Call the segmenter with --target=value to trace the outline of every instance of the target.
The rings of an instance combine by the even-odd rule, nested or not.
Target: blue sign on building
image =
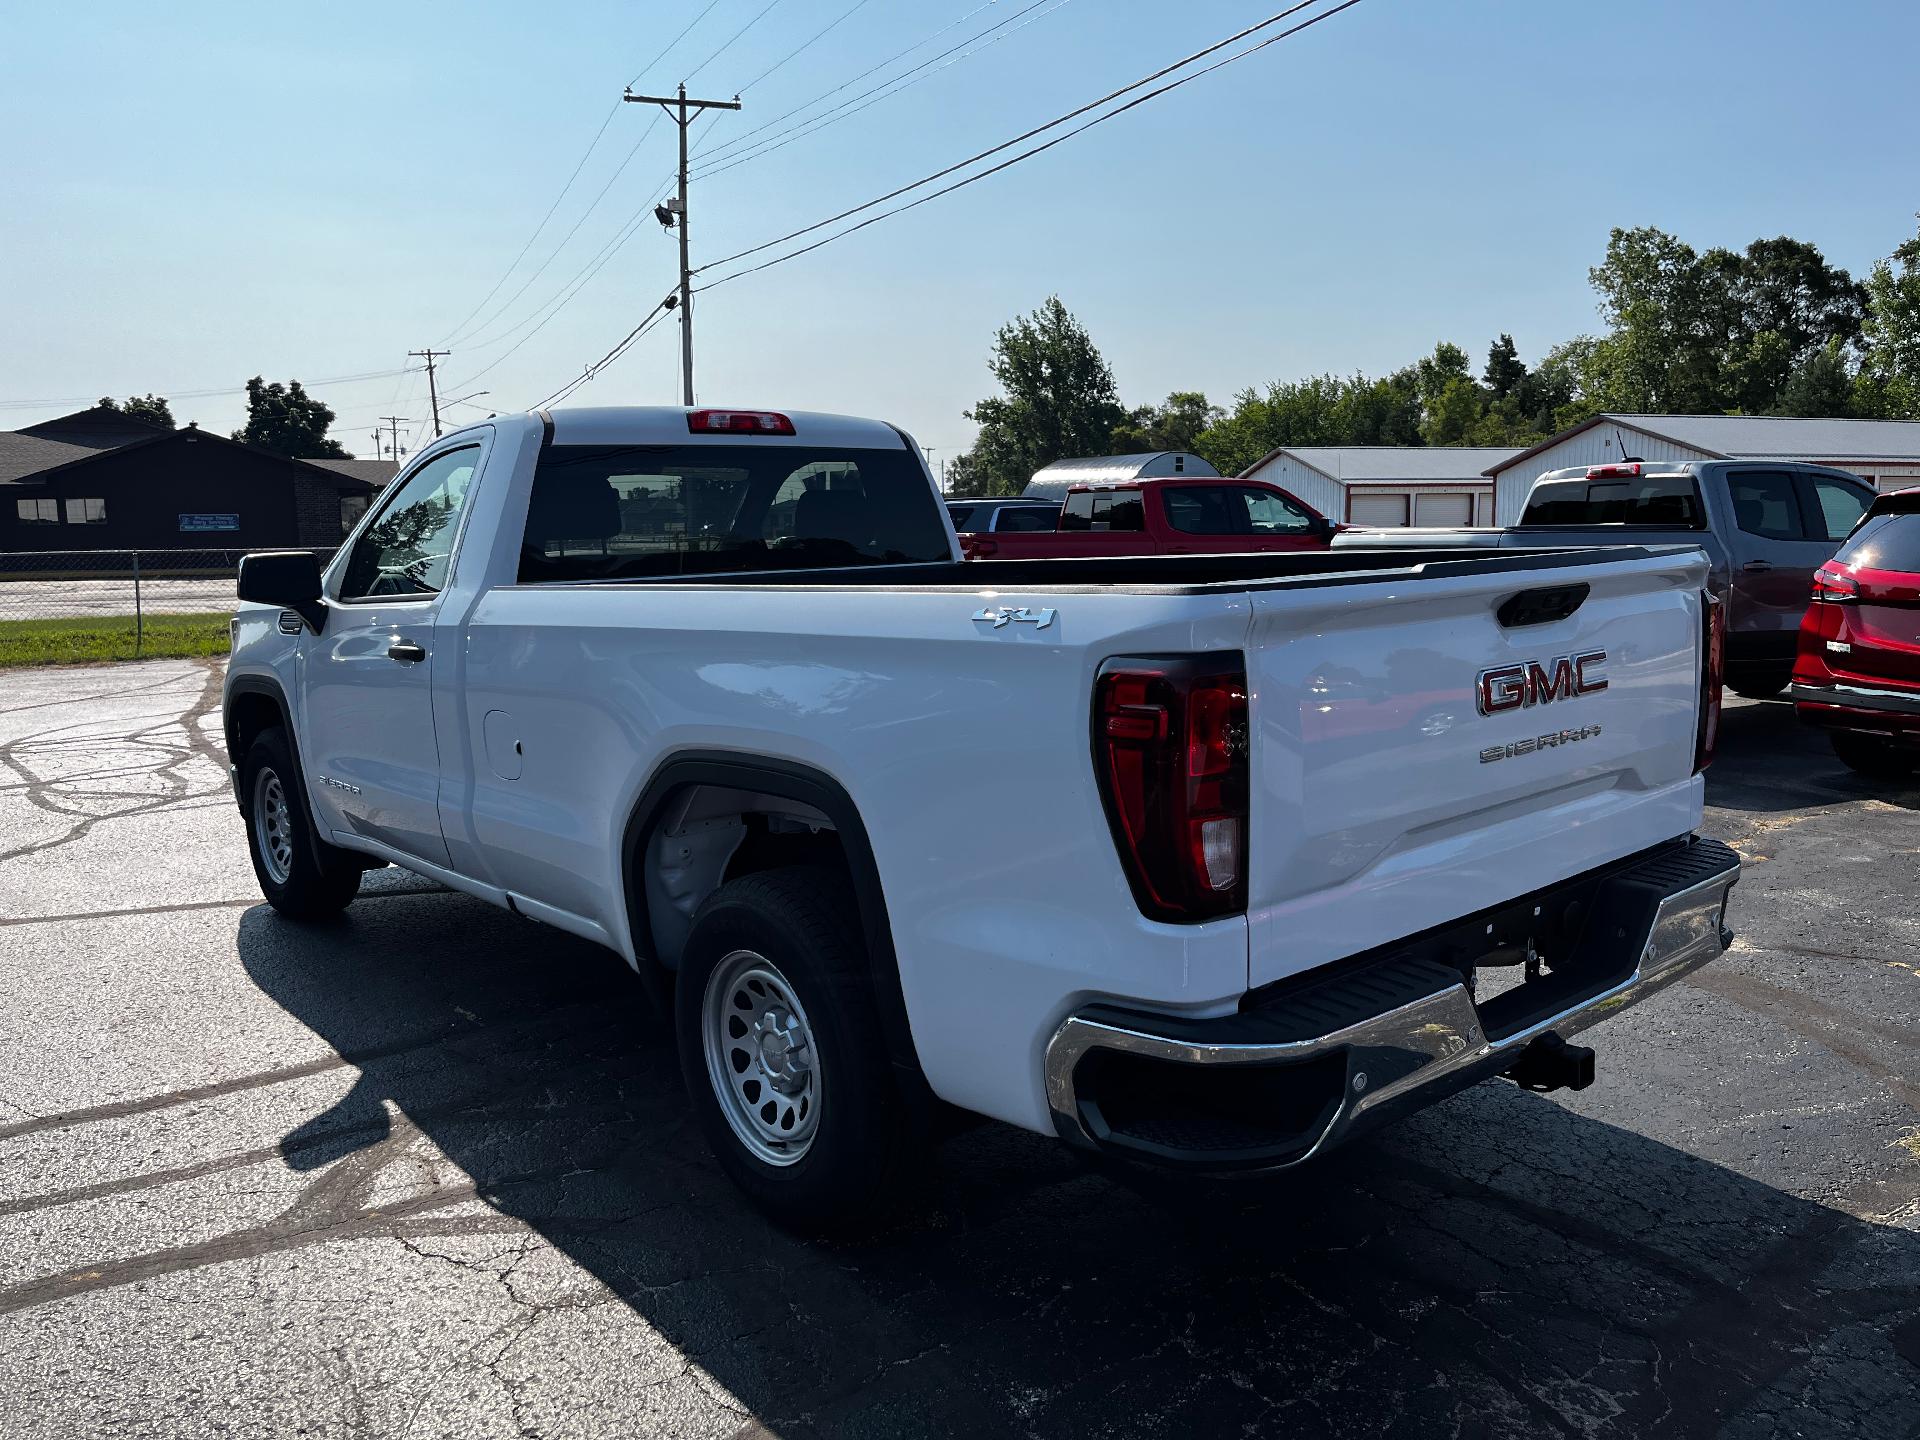
[[[199,514],[179,514],[178,519],[179,532],[204,532],[237,531],[240,527],[238,513],[203,513]]]

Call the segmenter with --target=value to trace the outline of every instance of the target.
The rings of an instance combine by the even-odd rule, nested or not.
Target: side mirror
[[[1316,518],[1312,530],[1322,541],[1330,541],[1339,531],[1341,527],[1339,523],[1327,517],[1321,516]]]
[[[270,551],[244,555],[240,560],[237,584],[238,597],[241,601],[277,606],[297,612],[317,635],[324,627],[326,611],[322,599],[320,568],[317,558],[310,551]]]

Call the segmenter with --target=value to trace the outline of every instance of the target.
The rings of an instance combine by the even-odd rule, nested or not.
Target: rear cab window
[[[1058,524],[1059,529],[1065,531],[1143,531],[1145,527],[1143,500],[1137,489],[1107,492],[1074,492],[1067,496]]]
[[[519,578],[522,583],[605,580],[934,562],[951,559],[947,528],[922,470],[906,450],[739,444],[610,446],[553,445],[537,461],[520,553]]]
[[[1695,480],[1688,474],[1651,475],[1594,479],[1575,477],[1540,482],[1533,487],[1520,521],[1522,525],[1591,526],[1614,525],[1702,531],[1707,527]]]

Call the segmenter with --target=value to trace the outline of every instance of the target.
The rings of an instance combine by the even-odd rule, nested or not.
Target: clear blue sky
[[[1788,232],[1859,274],[1913,231],[1920,195],[1913,61],[1920,52],[1920,7],[1909,0],[1613,0],[1366,0],[1354,9],[999,176],[791,263],[716,290],[698,310],[700,397],[712,403],[834,409],[890,417],[949,455],[972,434],[960,412],[992,388],[984,365],[993,329],[1057,291],[1103,347],[1129,404],[1196,387],[1219,399],[1272,378],[1396,367],[1450,338],[1479,359],[1497,331],[1514,333],[1526,359],[1597,323],[1585,277],[1613,224],[1657,224],[1702,247]],[[239,385],[251,374],[310,379],[398,367],[406,350],[447,340],[524,244],[616,97],[706,3],[183,4],[8,5],[0,61],[0,402]],[[850,119],[695,187],[695,258],[714,258],[854,204],[1002,139],[1264,16],[1279,0],[1049,0],[1022,29]],[[498,409],[527,407],[604,353],[674,282],[674,246],[651,221],[543,329],[474,383]],[[820,42],[745,92],[746,112],[714,123],[715,145],[819,94],[980,5],[980,0],[870,0]],[[445,376],[454,385],[500,357],[517,334],[488,345],[575,277],[671,172],[671,127],[661,123],[550,266],[499,318],[456,343]],[[853,0],[783,0],[697,74],[694,92],[730,96],[851,5]],[[615,172],[654,112],[623,107],[549,227],[488,309],[512,296]],[[663,324],[575,398],[588,404],[676,401],[677,337]],[[376,414],[425,415],[424,386],[409,376],[316,389],[342,416],[335,432],[362,455]],[[642,87],[669,87],[761,12],[767,0],[721,0]],[[174,401],[176,416],[229,430],[243,407],[233,395]],[[997,0],[898,68],[1006,18],[1029,0]],[[72,407],[0,409],[8,428]]]

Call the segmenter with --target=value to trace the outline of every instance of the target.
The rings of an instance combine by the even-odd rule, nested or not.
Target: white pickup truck
[[[1737,856],[1695,833],[1718,715],[1717,615],[1697,548],[1416,549],[966,563],[917,447],[886,423],[798,413],[608,407],[498,418],[437,440],[398,476],[323,573],[306,551],[244,559],[223,715],[236,793],[265,897],[295,920],[337,913],[384,861],[614,949],[671,1000],[684,1073],[704,1132],[737,1182],[782,1220],[829,1222],[873,1203],[944,1101],[1111,1157],[1212,1172],[1290,1167],[1363,1128],[1496,1074],[1540,1090],[1588,1083],[1593,1053],[1565,1038],[1722,953]]]

